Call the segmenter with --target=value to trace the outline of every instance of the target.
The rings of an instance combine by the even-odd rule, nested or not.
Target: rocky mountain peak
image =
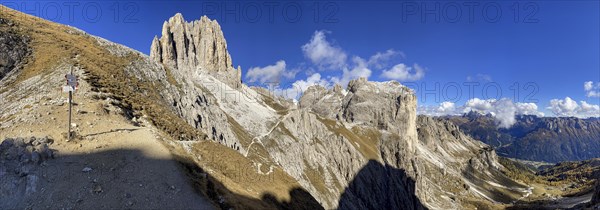
[[[160,38],[156,37],[153,39],[151,47],[150,58],[155,61],[163,64],[172,69],[177,69],[179,73],[186,75],[191,75],[197,73],[196,71],[204,71],[214,76],[232,87],[239,87],[241,83],[241,70],[239,66],[236,70],[233,66],[231,57],[227,50],[227,44],[220,26],[216,20],[210,20],[208,17],[204,16],[197,20],[190,22],[186,22],[182,14],[178,13],[163,23],[162,34]]]

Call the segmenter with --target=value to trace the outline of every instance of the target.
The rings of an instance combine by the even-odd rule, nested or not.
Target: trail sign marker
[[[62,88],[63,92],[73,92],[74,90],[72,86],[70,86],[66,85],[68,86],[63,86]]]
[[[77,79],[72,73],[70,74],[65,75],[66,81],[67,79],[67,85],[74,87],[76,87],[78,82],[77,83]]]
[[[71,68],[71,73],[65,75],[66,82],[66,86],[72,87],[69,89],[63,87],[63,91],[66,92],[73,91],[77,89],[78,87],[78,81],[77,77],[72,74],[72,70]]]
[[[72,66],[70,69],[70,73],[65,75],[65,77],[67,85],[63,87],[63,92],[68,92],[69,94],[69,99],[68,101],[69,105],[69,109],[68,126],[67,141],[70,141],[72,137],[71,129],[72,103],[72,96],[73,92],[77,89],[78,85],[77,77],[73,75]]]

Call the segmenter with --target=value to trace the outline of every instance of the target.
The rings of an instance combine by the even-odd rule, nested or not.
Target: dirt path
[[[28,208],[41,209],[214,209],[214,205],[202,194],[196,191],[169,151],[162,143],[154,128],[134,126],[118,114],[99,114],[95,108],[101,102],[90,100],[82,100],[74,109],[76,113],[73,122],[77,124],[77,129],[82,138],[68,142],[60,135],[66,126],[61,126],[66,118],[65,106],[55,105],[51,103],[40,103],[20,114],[20,118],[26,119],[32,116],[32,121],[17,122],[9,128],[0,130],[0,141],[8,137],[51,136],[56,140],[49,147],[55,151],[55,158],[30,167],[25,174],[11,173],[11,169],[0,163],[0,184],[2,196],[0,196],[0,209]],[[33,183],[31,177],[35,178]]]

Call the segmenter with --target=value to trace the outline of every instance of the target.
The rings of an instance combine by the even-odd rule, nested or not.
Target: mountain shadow
[[[11,153],[18,150],[17,146],[0,150],[0,209],[215,209],[215,204],[201,194],[196,193],[185,174],[181,170],[178,163],[171,159],[152,157],[147,157],[147,151],[132,149],[118,149],[99,151],[86,154],[57,154],[54,159],[46,159],[42,162],[24,160],[35,155],[25,150],[20,150],[21,158],[11,158]]]
[[[280,201],[273,195],[265,194],[259,199],[237,194],[228,189],[223,184],[192,162],[173,154],[173,158],[157,158],[147,156],[147,152],[135,149],[113,149],[83,154],[72,154],[58,155],[41,163],[24,162],[22,158],[7,158],[6,153],[16,149],[0,149],[0,209],[162,209],[323,209],[317,201],[307,191],[298,188],[289,190],[290,201]]]
[[[415,193],[415,181],[406,174],[405,170],[395,168],[389,165],[384,165],[371,159],[358,173],[350,184],[344,191],[339,201],[338,208],[343,210],[350,209],[401,209],[405,210],[418,209],[427,209],[421,202]]]
[[[208,198],[213,201],[216,207],[220,209],[271,209],[294,210],[308,209],[313,210],[319,210],[324,209],[316,199],[307,191],[301,188],[294,188],[289,191],[290,201],[279,201],[276,196],[268,193],[262,195],[260,200],[258,199],[238,194],[230,190],[222,183],[192,161],[184,157],[180,156],[174,154],[175,158],[181,165],[193,184],[198,193],[204,194]],[[224,196],[228,198],[228,200],[223,200]]]

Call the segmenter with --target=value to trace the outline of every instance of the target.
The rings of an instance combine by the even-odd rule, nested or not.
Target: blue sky
[[[127,46],[148,54],[152,38],[160,35],[163,22],[179,11],[189,22],[204,15],[221,23],[235,67],[240,64],[245,74],[252,69],[255,74],[243,76],[245,81],[259,81],[274,72],[281,83],[289,85],[316,82],[326,84],[345,81],[368,71],[370,80],[381,81],[396,79],[417,91],[422,112],[432,114],[458,113],[466,108],[501,113],[503,105],[501,98],[509,98],[518,112],[565,116],[598,116],[600,99],[600,5],[598,1],[488,1],[484,2],[468,1],[354,1],[346,2],[324,1],[281,2],[273,1],[81,1],[8,1],[0,0],[1,4],[47,19],[77,27],[90,33]],[[453,102],[452,111],[445,110],[450,104],[438,105],[444,101]],[[534,103],[537,107],[534,112],[528,103]],[[472,98],[483,99],[476,102]]]

